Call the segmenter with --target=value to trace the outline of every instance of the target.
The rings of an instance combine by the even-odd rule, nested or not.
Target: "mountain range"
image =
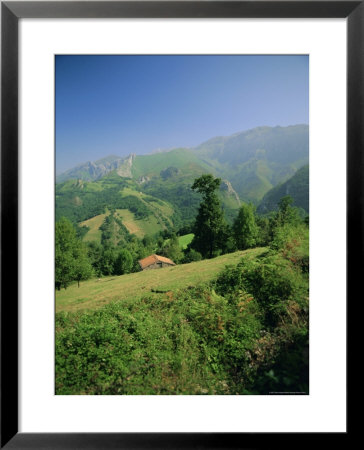
[[[210,173],[223,179],[220,190],[220,195],[227,219],[231,222],[242,201],[257,204],[259,213],[266,213],[277,207],[280,196],[290,193],[294,198],[295,204],[308,212],[308,171],[309,149],[309,125],[294,125],[286,127],[260,127],[223,137],[215,137],[193,148],[177,148],[172,150],[142,155],[131,154],[126,157],[112,155],[93,162],[81,164],[57,176],[56,181],[56,216],[65,215],[75,222],[82,222],[105,212],[105,208],[111,207],[132,210],[156,215],[160,223],[162,215],[165,224],[170,223],[182,225],[191,221],[195,216],[201,197],[190,189],[194,179],[204,173]],[[164,202],[164,206],[160,203],[158,214],[156,208],[158,202]],[[164,215],[167,210],[171,213]]]
[[[260,200],[269,189],[293,175],[297,169],[308,163],[309,129],[307,125],[297,125],[286,127],[260,127],[225,137],[215,137],[196,147],[188,149],[183,148],[146,155],[139,155],[131,154],[126,157],[112,155],[94,162],[87,162],[58,175],[55,182],[59,183],[71,179],[80,179],[86,181],[93,181],[101,178],[112,171],[116,171],[119,176],[135,179],[145,177],[159,176],[160,171],[169,167],[183,168],[192,167],[200,172],[207,170],[228,180],[243,200]]]

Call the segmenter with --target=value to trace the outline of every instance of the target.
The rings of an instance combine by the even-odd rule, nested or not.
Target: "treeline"
[[[190,182],[181,182],[177,183],[172,179],[163,181],[157,178],[150,180],[143,189],[144,192],[158,198],[161,198],[173,205],[175,212],[173,219],[174,225],[178,228],[191,222],[194,220],[200,201],[200,196],[195,192],[191,188]]]
[[[187,250],[186,257],[189,253],[198,258],[202,259],[215,257],[225,253],[261,246],[270,245],[273,241],[278,242],[285,234],[290,233],[297,228],[308,228],[308,217],[303,219],[298,208],[292,207],[293,199],[289,196],[283,196],[279,202],[278,210],[268,216],[257,216],[254,204],[243,204],[240,208],[232,226],[226,222],[220,201],[217,192],[221,182],[220,178],[215,178],[208,173],[196,179],[191,189],[200,193],[202,197],[195,222],[191,230],[194,234],[194,238]]]
[[[140,271],[139,260],[155,253],[169,257],[177,263],[184,261],[184,254],[179,245],[177,235],[165,229],[155,236],[147,235],[141,239],[130,233],[117,215],[115,210],[111,209],[100,227],[101,235],[101,242],[94,241],[86,242],[82,241],[83,236],[87,233],[89,227],[82,227],[72,224],[65,216],[56,223],[56,275],[55,284],[57,289],[66,288],[74,281],[79,282],[94,277],[98,277],[114,275],[121,275]]]
[[[231,227],[226,221],[221,203],[217,194],[221,180],[207,173],[196,179],[191,189],[202,197],[194,223],[183,227],[178,231],[165,230],[154,236],[146,236],[142,239],[130,234],[117,215],[113,206],[101,227],[101,242],[82,242],[82,238],[88,229],[84,227],[74,227],[68,219],[62,218],[56,225],[56,289],[65,288],[73,281],[79,282],[94,276],[98,277],[113,275],[120,275],[140,270],[138,260],[155,253],[171,258],[176,264],[196,261],[250,248],[269,246],[277,249],[282,247],[282,242],[286,237],[295,234],[308,232],[308,218],[302,219],[297,208],[292,207],[292,197],[284,196],[279,203],[279,210],[266,217],[258,216],[253,204],[243,204]],[[135,197],[118,197],[117,207],[122,205],[133,211],[134,203],[142,202]],[[194,232],[194,238],[185,251],[180,248],[178,236]],[[139,214],[144,214],[143,209],[139,209]]]
[[[65,217],[74,223],[78,223],[100,214],[103,214],[107,208],[120,209],[127,209],[134,213],[137,219],[143,219],[149,216],[151,212],[143,202],[135,196],[132,195],[123,197],[120,193],[121,188],[124,184],[117,184],[99,191],[80,191],[76,197],[75,192],[71,191],[62,192],[62,186],[57,186],[56,215],[56,222],[63,217]]]
[[[112,209],[100,228],[101,232],[101,244],[95,241],[83,242],[81,237],[83,228],[74,226],[67,218],[62,218],[56,224],[56,271],[55,283],[57,289],[66,288],[74,281],[79,282],[94,277],[114,275],[120,275],[141,270],[137,261],[156,251],[157,242],[163,242],[163,238],[158,239],[147,237],[140,239],[129,233]]]

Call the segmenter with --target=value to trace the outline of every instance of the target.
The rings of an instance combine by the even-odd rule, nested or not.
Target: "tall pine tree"
[[[216,192],[221,183],[221,178],[215,178],[210,174],[205,174],[195,180],[191,188],[202,195],[202,199],[194,225],[194,237],[190,245],[195,250],[199,252],[205,258],[211,258],[221,253],[223,246],[223,242],[226,238],[226,225],[220,201]]]

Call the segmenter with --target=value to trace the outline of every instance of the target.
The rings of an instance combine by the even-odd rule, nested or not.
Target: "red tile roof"
[[[171,259],[161,256],[154,254],[138,261],[142,269],[143,269],[151,265],[159,262],[166,263],[171,265],[175,265],[175,264]]]

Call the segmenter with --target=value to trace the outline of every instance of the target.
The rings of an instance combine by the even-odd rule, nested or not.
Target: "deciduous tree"
[[[236,244],[238,249],[242,250],[254,247],[258,236],[258,227],[255,220],[255,210],[253,204],[243,204],[240,208],[238,215],[234,222],[233,227],[233,231]]]
[[[117,258],[116,259],[114,268],[115,274],[120,275],[130,273],[133,267],[133,258],[130,252],[126,249],[121,249],[118,254]]]
[[[62,218],[56,223],[55,232],[55,280],[56,288],[59,289],[62,287],[67,288],[71,281],[77,280],[79,285],[80,280],[89,278],[93,273],[91,264],[87,256],[86,250],[82,243],[77,237],[76,230],[70,221],[66,218]]]

